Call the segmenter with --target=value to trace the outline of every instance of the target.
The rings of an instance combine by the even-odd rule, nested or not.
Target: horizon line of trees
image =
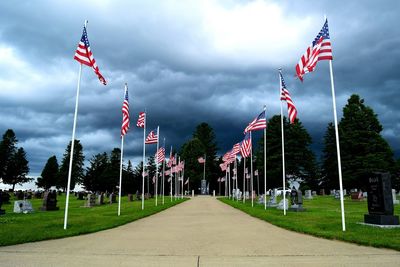
[[[372,172],[390,172],[392,176],[392,187],[400,190],[400,159],[395,160],[393,152],[386,140],[381,135],[383,128],[373,110],[357,95],[352,95],[343,109],[343,115],[339,123],[340,146],[341,150],[343,182],[345,188],[357,188],[365,191],[368,177]],[[322,155],[319,162],[311,148],[312,139],[298,118],[293,125],[284,116],[285,154],[285,167],[287,178],[301,180],[302,189],[339,189],[335,133],[333,123],[328,123],[324,137]],[[206,179],[209,183],[211,190],[219,191],[219,185],[216,178],[225,176],[219,167],[223,158],[216,156],[219,150],[213,128],[208,124],[204,122],[196,127],[191,139],[184,143],[177,152],[180,157],[185,160],[185,177],[190,177],[190,186],[197,191],[203,178],[203,165],[198,163],[197,158],[206,155]],[[109,154],[105,152],[94,155],[89,161],[89,166],[84,168],[83,146],[78,139],[75,142],[71,181],[71,190],[78,184],[83,185],[86,190],[108,192],[116,191],[119,185],[120,149],[115,147]],[[16,147],[17,140],[13,131],[9,128],[3,136],[0,146],[0,178],[4,183],[14,185],[29,182],[30,178],[26,177],[29,171],[28,163],[24,149]],[[274,115],[267,122],[267,136],[266,140],[267,154],[266,162],[267,188],[282,187],[282,173],[281,132],[280,115]],[[59,166],[56,155],[51,156],[44,167],[40,177],[36,180],[36,185],[41,188],[48,189],[53,186],[66,191],[71,142],[69,142]],[[122,189],[123,193],[134,193],[141,190],[143,161],[134,167],[130,160],[123,167],[123,180]],[[253,149],[254,170],[258,169],[259,177],[254,183],[255,189],[264,187],[264,137],[253,141]],[[154,157],[150,156],[148,162],[147,191],[154,192],[154,186],[149,186],[151,178],[155,175],[156,169]],[[243,168],[244,160],[240,159],[237,164],[238,170],[238,183],[240,189],[243,185]],[[165,192],[169,194],[169,186],[165,179]],[[251,165],[248,158],[246,166]],[[225,190],[222,184],[221,193]]]

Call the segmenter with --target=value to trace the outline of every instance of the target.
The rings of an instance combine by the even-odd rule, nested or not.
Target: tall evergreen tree
[[[366,189],[367,181],[371,172],[380,171],[390,171],[393,175],[395,164],[392,151],[390,147],[380,134],[383,128],[373,110],[364,104],[364,100],[357,95],[352,95],[343,109],[343,116],[339,125],[340,133],[341,152],[343,177],[344,184],[348,187]]]
[[[312,141],[311,137],[301,123],[297,118],[294,124],[290,124],[284,116],[285,151],[285,169],[287,178],[293,177],[304,180],[302,184],[314,189],[318,186],[318,171],[314,154],[310,148]],[[282,158],[281,135],[281,120],[279,115],[275,115],[267,123],[266,137],[267,171],[267,188],[282,187]],[[264,169],[264,137],[260,139],[256,154],[256,165],[259,171],[260,178],[263,177]],[[263,179],[260,179],[260,188],[263,188]]]
[[[95,155],[91,158],[89,162],[89,166],[87,167],[85,175],[83,177],[82,183],[86,190],[94,192],[98,191],[101,192],[105,192],[107,187],[103,184],[108,181],[104,181],[104,174],[108,167],[108,162],[109,162],[107,153],[103,152],[105,153],[100,153]]]
[[[0,179],[2,179],[5,177],[9,163],[14,154],[16,153],[17,149],[16,145],[18,141],[14,132],[12,129],[8,129],[4,134],[0,143]]]
[[[20,184],[21,185],[30,181],[33,180],[33,179],[26,176],[29,172],[28,160],[26,158],[26,154],[23,148],[18,148],[17,152],[14,154],[12,156],[7,167],[5,177],[3,177],[3,183],[12,185],[12,189],[14,190],[16,184]]]
[[[190,182],[193,188],[198,189],[201,185],[201,181],[203,178],[203,171],[204,173],[203,165],[198,162],[198,157],[204,157],[205,150],[203,145],[201,141],[197,138],[193,138],[182,145],[180,154],[185,161],[185,178],[190,177]],[[206,177],[207,180],[210,181],[210,177]],[[208,163],[206,162],[206,168]]]
[[[216,178],[219,174],[219,170],[217,158],[217,154],[218,148],[215,134],[213,128],[209,125],[204,122],[197,126],[193,134],[193,138],[197,138],[201,142],[203,146],[203,150],[206,155],[206,179],[210,185],[210,191],[217,189],[217,183]]]
[[[128,163],[126,169],[127,170],[123,170],[122,187],[122,194],[132,194],[136,192],[139,188],[139,179],[135,179],[134,172],[132,164],[130,160],[128,160]]]
[[[79,140],[75,140],[74,144],[74,148],[73,163],[72,168],[70,190],[74,189],[76,183],[82,183],[83,175],[84,174],[83,170],[84,161],[83,148]],[[70,141],[63,156],[63,157],[58,175],[56,186],[57,188],[61,188],[65,190],[67,189],[68,175],[70,158],[71,146],[71,141]]]
[[[45,188],[43,189],[48,190],[51,186],[55,186],[57,181],[56,180],[58,173],[59,166],[55,155],[53,155],[53,156],[49,158],[47,162],[42,171],[41,175],[42,176],[37,178],[36,186],[40,188]]]

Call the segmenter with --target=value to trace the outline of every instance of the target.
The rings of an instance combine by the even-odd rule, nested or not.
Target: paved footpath
[[[142,266],[329,266],[400,266],[400,253],[392,250],[365,247],[337,241],[326,240],[284,230],[248,215],[220,202],[212,197],[196,197],[188,201],[157,214],[120,227],[91,234],[55,240],[45,241],[5,247],[0,247],[0,266]]]

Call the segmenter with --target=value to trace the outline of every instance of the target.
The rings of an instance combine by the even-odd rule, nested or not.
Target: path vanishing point
[[[199,196],[152,216],[112,229],[85,235],[60,239],[0,247],[0,266],[125,266],[314,266],[400,266],[400,252],[392,250],[366,247],[338,241],[327,240],[285,230],[250,216],[211,197],[203,197]]]

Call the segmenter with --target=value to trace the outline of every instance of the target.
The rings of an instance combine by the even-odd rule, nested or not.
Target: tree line
[[[343,116],[339,123],[339,130],[344,188],[351,188],[366,189],[367,179],[370,173],[380,171],[392,173],[392,187],[400,190],[400,159],[395,160],[393,152],[389,145],[381,135],[383,128],[379,121],[376,113],[357,95],[352,95],[343,109]],[[288,179],[296,178],[302,181],[301,185],[303,189],[339,189],[335,134],[333,124],[329,123],[324,134],[322,155],[319,162],[311,148],[312,139],[300,120],[291,125],[284,116],[285,154],[285,168]],[[203,178],[203,165],[198,163],[197,159],[204,156],[206,160],[206,179],[210,185],[210,190],[219,190],[218,178],[226,175],[218,168],[223,159],[217,156],[219,149],[214,131],[208,123],[201,123],[195,129],[190,140],[184,143],[177,152],[180,157],[185,160],[185,176],[190,178],[191,187],[196,190],[200,187],[200,182]],[[115,147],[109,154],[105,152],[94,155],[89,161],[88,167],[84,168],[84,157],[82,144],[76,139],[75,143],[71,182],[71,190],[78,184],[82,184],[86,190],[107,192],[116,191],[119,183],[120,149]],[[26,154],[22,147],[18,149],[16,136],[12,130],[7,130],[0,144],[0,177],[4,183],[13,185],[28,182],[30,178],[26,177],[29,170]],[[267,188],[282,187],[282,165],[281,128],[280,115],[275,115],[268,119],[266,133],[266,162]],[[36,183],[38,187],[47,189],[53,186],[66,190],[71,144],[69,142],[59,166],[56,155],[50,157]],[[123,167],[123,193],[130,193],[141,192],[143,161],[134,167],[129,160]],[[259,185],[255,179],[255,187],[264,188],[264,137],[253,141],[253,155],[254,165],[259,174]],[[153,155],[147,159],[148,173],[146,181],[146,191],[154,192],[154,188],[151,180],[157,170]],[[243,185],[243,168],[244,160],[240,159],[238,163],[238,184],[241,189]],[[169,184],[165,180],[165,188],[169,189]],[[250,166],[250,162],[247,158],[246,166]]]

